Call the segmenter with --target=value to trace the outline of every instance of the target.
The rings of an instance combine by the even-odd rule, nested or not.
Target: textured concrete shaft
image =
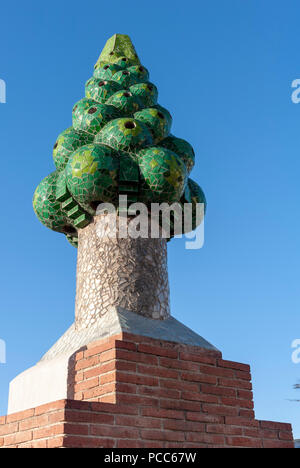
[[[79,232],[75,321],[77,331],[93,325],[113,307],[119,306],[143,316],[155,319],[165,319],[170,316],[168,272],[167,267],[167,249],[166,240],[162,238],[121,238],[118,222],[121,218],[117,217],[117,223],[113,223],[113,215],[99,215],[90,224]],[[111,235],[114,227],[117,226],[115,235]],[[125,225],[129,225],[132,219],[128,218]]]

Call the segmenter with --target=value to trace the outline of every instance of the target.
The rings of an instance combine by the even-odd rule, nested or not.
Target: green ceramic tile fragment
[[[86,226],[90,223],[91,219],[88,215],[84,214],[83,214],[79,216],[79,217],[74,220],[74,226],[77,228],[82,228]]]
[[[76,206],[78,204],[72,199],[74,198],[70,197],[68,199],[61,203],[63,204],[61,205],[63,209],[65,209],[69,210]]]
[[[78,205],[77,204],[69,211],[68,212],[68,217],[74,219],[78,217],[80,215],[81,211]]]

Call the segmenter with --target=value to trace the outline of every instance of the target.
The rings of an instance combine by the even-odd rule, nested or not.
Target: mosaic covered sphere
[[[135,83],[143,83],[148,81],[149,79],[149,73],[147,69],[143,66],[139,65],[134,65],[127,68],[127,69],[135,78]]]
[[[107,105],[111,105],[115,107],[124,115],[131,116],[137,111],[143,107],[141,102],[137,96],[132,95],[132,93],[127,90],[119,91],[110,97],[107,102]]]
[[[88,99],[92,99],[100,103],[105,103],[109,97],[119,90],[123,88],[123,86],[115,81],[111,81],[99,79],[93,77],[87,81],[85,88],[86,92],[86,96]]]
[[[56,185],[59,174],[56,170],[42,180],[42,181],[38,186],[35,191],[33,199],[33,207],[36,215],[41,222],[47,227],[55,231],[61,232],[65,232],[69,221],[62,210],[60,204],[56,198]]]
[[[187,172],[184,164],[178,156],[173,152],[164,148],[154,146],[139,151],[137,155],[142,178],[140,190],[140,195],[143,202],[167,202],[171,203],[180,199],[185,187],[187,176]]]
[[[151,107],[157,104],[158,95],[158,91],[155,85],[154,84],[149,82],[150,83],[140,83],[133,85],[129,87],[129,91],[134,95],[139,97],[139,98],[143,104],[143,107]]]
[[[134,152],[143,147],[149,146],[153,143],[153,139],[149,130],[144,124],[132,118],[122,118],[111,121],[96,135],[95,142],[107,145],[116,150]]]
[[[195,153],[191,145],[186,141],[184,139],[178,138],[170,134],[167,138],[160,142],[160,145],[173,151],[181,157],[186,166],[189,174],[194,166],[195,160]]]
[[[185,190],[180,201],[182,205],[187,203],[191,204],[192,216],[192,225],[190,229],[187,229],[187,225],[183,226],[183,232],[187,233],[197,228],[197,227],[203,220],[204,215],[206,211],[207,204],[205,195],[203,191],[199,185],[195,181],[188,177],[188,182],[186,186]]]
[[[122,70],[122,68],[115,64],[104,63],[101,67],[100,64],[96,64],[93,75],[96,79],[107,80],[111,80],[111,79],[115,73],[121,70]]]
[[[68,161],[70,156],[76,149],[93,141],[93,136],[85,132],[75,130],[72,126],[60,134],[57,139],[54,145],[53,152],[53,157],[56,168],[60,171],[64,169]]]
[[[117,178],[119,165],[118,156],[112,149],[106,146],[97,144],[91,144],[85,146],[74,152],[66,167],[66,176],[68,189],[74,198],[80,204],[85,204],[89,205],[93,202],[103,202],[116,200],[117,194]]]
[[[134,114],[134,118],[139,121],[144,123],[150,131],[152,135],[154,143],[156,144],[167,137],[170,131],[172,122],[172,118],[167,110],[159,106],[159,108],[146,108]]]
[[[127,69],[125,69],[119,71],[112,76],[111,80],[114,81],[120,85],[123,89],[127,89],[130,86],[136,83],[135,79],[135,75],[130,73]]]
[[[106,104],[101,104],[94,101],[90,99],[85,98],[80,101],[74,106],[73,111],[73,126],[76,130],[80,130],[88,133],[94,135],[100,131],[108,122],[119,117],[122,115],[115,106],[113,106]]]
[[[122,56],[118,58],[118,59],[115,63],[123,69],[127,68],[133,65],[134,65],[135,61],[131,59],[130,58],[125,56]]]

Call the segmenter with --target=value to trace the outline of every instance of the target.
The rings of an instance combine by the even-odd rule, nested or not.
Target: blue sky
[[[299,397],[293,386],[300,378],[300,366],[291,362],[292,341],[300,337],[299,317],[300,239],[299,203],[300,141],[299,136],[300,106],[291,102],[292,81],[300,77],[299,46],[299,1],[222,0],[152,1],[52,1],[7,2],[1,6],[1,45],[0,78],[7,82],[7,104],[0,104],[1,208],[1,304],[0,337],[7,343],[7,365],[0,364],[0,415],[6,412],[9,381],[19,373],[37,362],[41,356],[72,323],[74,311],[76,252],[62,236],[44,228],[36,219],[31,204],[33,192],[40,180],[53,170],[52,148],[58,134],[70,125],[72,105],[84,96],[84,82],[92,75],[93,67],[107,39],[116,32],[131,35],[142,62],[150,70],[151,80],[158,86],[160,103],[173,114],[173,133],[190,141],[196,150],[196,165],[191,176],[204,188],[208,202],[205,230],[205,246],[200,250],[184,250],[184,240],[175,240],[168,245],[172,314],[222,350],[224,358],[251,364],[253,378],[256,418],[292,422],[295,436],[300,438],[300,404],[288,400]]]

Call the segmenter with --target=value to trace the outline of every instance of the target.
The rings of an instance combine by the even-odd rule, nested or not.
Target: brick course
[[[234,447],[269,448],[293,448],[292,428],[289,424],[254,420],[250,369],[248,365],[223,360],[220,352],[185,345],[156,340],[146,337],[123,333],[94,343],[77,352],[75,358],[75,377],[73,376],[73,399],[58,401],[19,413],[0,418],[0,447],[41,448],[70,447],[161,448]]]

